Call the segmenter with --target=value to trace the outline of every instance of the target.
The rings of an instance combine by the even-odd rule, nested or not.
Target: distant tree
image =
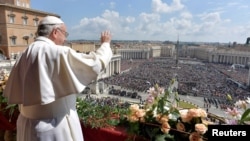
[[[248,37],[246,41],[246,45],[249,45],[250,37]]]

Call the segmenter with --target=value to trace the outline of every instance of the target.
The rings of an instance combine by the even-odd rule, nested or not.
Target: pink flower
[[[155,95],[156,92],[154,87],[151,87],[150,89],[149,87],[149,90],[146,91],[151,95]]]
[[[236,117],[240,116],[240,112],[236,109],[238,108],[236,108],[235,107],[231,109],[229,108],[226,109],[226,113],[234,117]]]
[[[153,104],[155,98],[151,95],[149,95],[146,100],[147,103],[145,104],[151,104],[149,105]]]
[[[164,94],[165,93],[165,89],[161,87],[158,88],[158,93],[160,94]]]
[[[163,94],[165,90],[163,89],[165,88],[160,87],[157,85],[154,87],[149,88],[149,90],[147,92],[151,95],[156,98],[157,97],[159,96],[157,95]]]
[[[225,120],[226,124],[233,125],[237,125],[238,124],[238,120],[232,119],[227,119]]]

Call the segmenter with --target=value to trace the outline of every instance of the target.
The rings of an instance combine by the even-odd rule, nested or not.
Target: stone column
[[[249,88],[250,84],[250,68],[248,71],[248,78],[247,85]],[[248,67],[250,67],[250,62],[247,63]]]

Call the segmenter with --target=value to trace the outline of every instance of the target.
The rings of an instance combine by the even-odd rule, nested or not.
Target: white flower
[[[164,109],[168,111],[170,110],[170,109],[167,104],[166,106],[165,104]]]
[[[169,116],[169,119],[176,120],[178,119],[178,115],[175,115],[170,113],[168,116]]]
[[[156,88],[154,87],[150,87],[152,88],[148,88],[150,89],[146,91],[150,94],[148,95],[152,95],[154,97],[158,97],[158,93]]]
[[[161,87],[159,87],[158,90],[159,94],[164,94],[165,93],[165,89]]]
[[[246,102],[246,103],[250,104],[250,97],[247,97]]]
[[[157,109],[156,107],[153,111],[153,117],[156,117],[157,115]]]
[[[246,101],[242,100],[238,100],[234,105],[237,107],[239,107],[245,109],[246,109],[247,104]]]
[[[146,91],[150,94],[153,94],[155,92],[155,88],[154,87],[150,87],[149,90]]]

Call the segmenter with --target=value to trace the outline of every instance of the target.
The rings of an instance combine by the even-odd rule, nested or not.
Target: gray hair
[[[36,34],[38,36],[43,36],[48,37],[54,29],[58,28],[62,25],[60,24],[42,24],[38,26]]]

